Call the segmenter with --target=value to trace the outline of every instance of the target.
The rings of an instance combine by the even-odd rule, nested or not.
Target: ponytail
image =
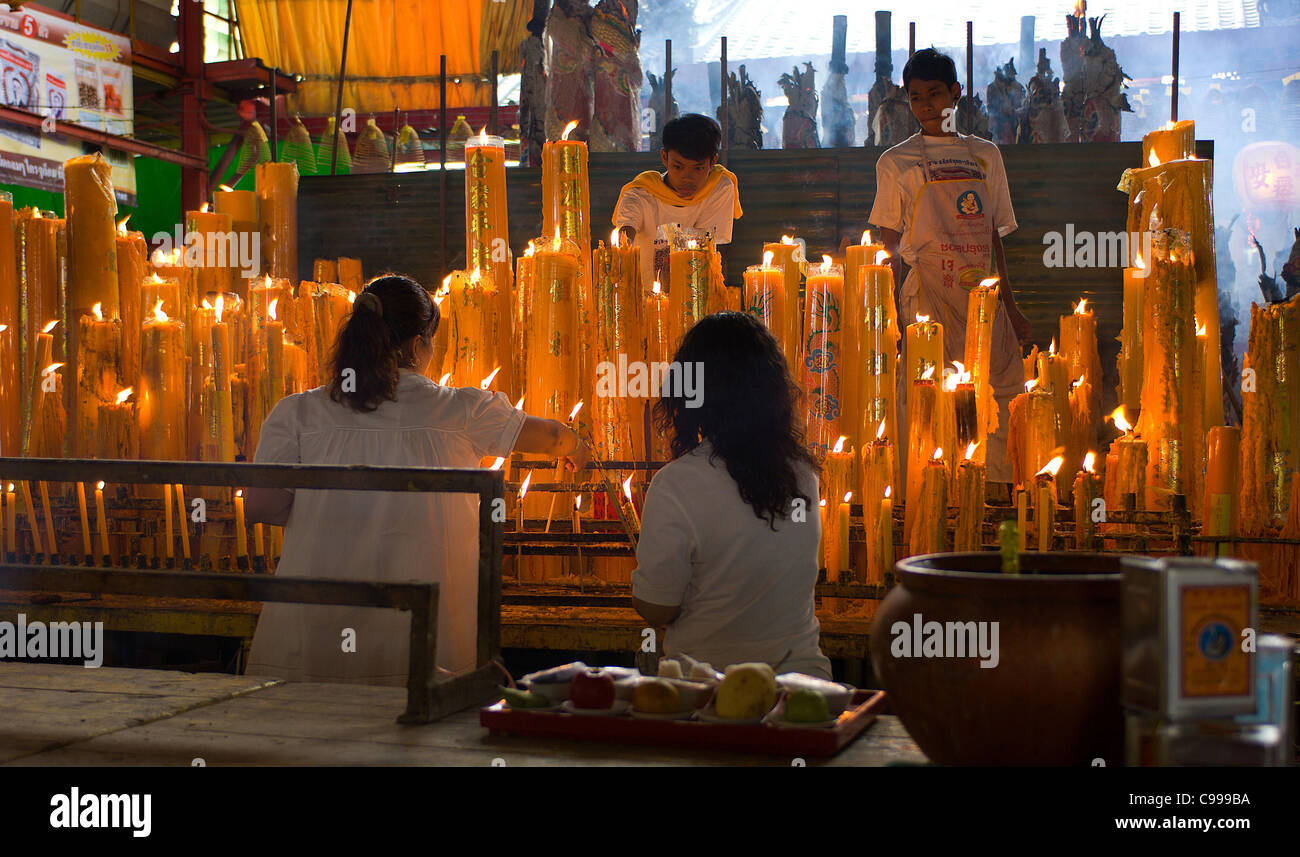
[[[433,337],[440,319],[438,309],[425,289],[413,279],[400,275],[390,274],[373,279],[356,299],[351,312],[340,329],[333,348],[332,366],[333,370],[329,388],[331,399],[360,412],[375,411],[384,400],[395,400],[401,365],[410,357],[403,354],[403,347],[415,336]]]

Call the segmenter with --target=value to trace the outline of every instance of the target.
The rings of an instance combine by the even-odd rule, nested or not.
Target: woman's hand
[[[590,456],[590,452],[586,445],[576,433],[571,430],[575,444],[573,451],[563,455],[564,466],[567,471],[576,473],[582,470],[588,463]]]

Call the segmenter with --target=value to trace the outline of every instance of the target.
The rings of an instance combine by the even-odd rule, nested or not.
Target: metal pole
[[[499,135],[498,80],[499,72],[499,53],[496,49],[491,52],[490,105],[488,128],[488,133],[492,135]]]
[[[916,34],[916,22],[909,22],[909,60],[915,52]]]
[[[1172,70],[1171,121],[1176,122],[1178,118],[1179,74],[1180,36],[1180,24],[1181,16],[1180,12],[1174,11],[1173,17],[1172,62]]]
[[[447,57],[444,53],[440,58],[439,84],[440,88],[439,113],[439,160],[440,164],[439,181],[439,210],[441,263],[445,268],[448,263],[447,202],[447,113],[446,109],[447,103],[446,80]]]
[[[136,0],[130,0],[129,7],[129,35],[132,40],[134,40],[136,36]]]
[[[395,172],[396,161],[398,145],[400,134],[400,118],[399,109],[394,107],[393,141],[391,149],[390,172]]]
[[[973,111],[973,21],[966,21],[966,97]],[[971,120],[973,125],[975,117],[972,115]]]
[[[673,100],[672,81],[672,39],[665,39],[665,78],[664,91],[665,95],[664,108],[664,114],[660,127],[671,119],[671,113]]]
[[[721,121],[722,141],[721,148],[723,165],[726,164],[729,138],[729,117],[728,113],[729,99],[727,50],[727,37],[723,36],[721,40],[720,66],[721,82]]]
[[[334,117],[334,134],[331,143],[331,154],[330,175],[336,174],[338,140],[341,132],[341,114],[348,43],[353,4],[353,0],[348,0],[348,4],[346,9],[345,22],[336,99],[336,107]]]
[[[270,123],[271,127],[270,142],[271,161],[278,161],[278,120],[277,97],[277,84],[278,66],[270,71]]]

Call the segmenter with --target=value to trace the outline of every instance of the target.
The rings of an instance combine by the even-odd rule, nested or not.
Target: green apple
[[[824,722],[831,719],[828,703],[826,697],[817,691],[807,690],[794,690],[787,694],[785,702],[785,719],[791,722],[810,723]]]

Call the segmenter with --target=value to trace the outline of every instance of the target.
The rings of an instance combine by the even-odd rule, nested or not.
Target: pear
[[[777,689],[775,674],[770,665],[763,663],[743,663],[727,666],[723,680],[718,687],[715,698],[715,708],[719,717],[737,719],[759,719],[770,711],[776,701]]]
[[[646,713],[659,714],[670,714],[682,710],[680,692],[670,681],[660,678],[652,678],[639,681],[633,689],[632,702],[634,710]]]

